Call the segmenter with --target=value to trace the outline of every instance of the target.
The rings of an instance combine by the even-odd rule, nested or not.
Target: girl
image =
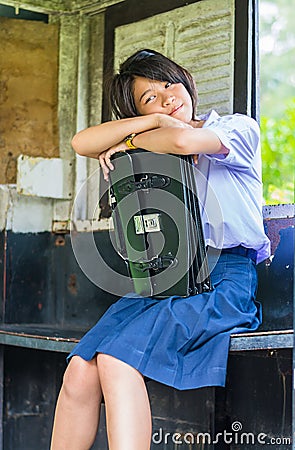
[[[211,274],[213,291],[186,298],[172,297],[161,300],[139,297],[122,298],[110,308],[94,327],[86,334],[71,353],[57,404],[51,450],[85,450],[90,448],[96,436],[102,395],[105,400],[109,450],[149,450],[151,441],[151,414],[144,376],[175,388],[184,390],[206,386],[225,386],[227,359],[231,333],[255,330],[261,322],[259,306],[255,301],[257,278],[255,265],[269,256],[269,242],[263,230],[261,211],[261,173],[258,125],[252,118],[238,114],[221,117],[214,111],[200,117],[196,116],[197,95],[194,80],[186,70],[156,51],[142,49],[122,63],[119,74],[114,76],[110,90],[111,104],[117,119],[81,131],[73,138],[72,145],[78,154],[99,159],[106,181],[113,166],[110,158],[114,153],[138,147],[155,152],[195,156],[197,178],[205,178],[215,192],[223,217],[223,223],[212,223],[204,213],[203,222],[206,245],[220,250],[220,257]],[[205,183],[199,187],[200,202],[206,212],[210,205]]]

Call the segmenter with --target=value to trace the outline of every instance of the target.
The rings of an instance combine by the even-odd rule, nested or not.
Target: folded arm
[[[212,131],[208,129],[188,127],[190,128],[182,128],[170,127],[168,128],[159,128],[155,130],[145,132],[136,136],[133,140],[134,146],[141,148],[157,153],[165,153],[187,155],[191,155],[204,153],[209,154],[221,152],[223,147],[221,142],[217,135]]]
[[[150,151],[164,153],[187,153],[218,152],[220,140],[213,133],[208,130],[196,129],[191,125],[164,114],[155,113],[153,114],[106,122],[99,125],[88,128],[77,133],[72,140],[72,146],[77,153],[83,156],[98,158],[100,154],[114,146],[120,145],[124,141],[125,137],[135,132],[138,136],[134,140],[134,144],[139,147]]]
[[[155,113],[153,114],[106,122],[102,124],[88,128],[76,134],[72,141],[72,145],[75,151],[80,155],[99,159],[104,175],[104,177],[107,181],[109,170],[114,169],[110,159],[114,153],[129,149],[124,141],[125,137],[132,133],[136,133],[133,143],[136,147],[145,149],[152,152],[159,153],[181,154],[184,155],[188,154],[197,155],[201,153],[219,153],[223,151],[221,142],[214,132],[208,129],[196,128],[198,122],[185,123],[174,118],[168,115]]]
[[[124,140],[124,138],[132,133],[141,133],[145,131],[158,128],[159,125],[158,114],[152,114],[148,115],[106,122],[96,126],[91,127],[81,131],[74,136],[72,140],[72,146],[77,153],[83,156],[98,158],[101,153],[118,144]]]

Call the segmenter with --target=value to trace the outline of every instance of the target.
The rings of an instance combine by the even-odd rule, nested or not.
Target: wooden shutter
[[[138,49],[143,48],[150,48],[163,53],[188,69],[193,75],[197,84],[199,95],[199,105],[198,112],[203,113],[215,108],[220,114],[232,113],[233,109],[234,48],[234,0],[224,0],[216,6],[216,0],[204,0],[142,20],[115,28],[115,50],[114,59],[116,70],[120,63]]]

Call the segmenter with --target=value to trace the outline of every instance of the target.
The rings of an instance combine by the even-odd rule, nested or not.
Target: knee
[[[74,398],[81,401],[90,397],[96,395],[99,391],[99,381],[97,368],[95,359],[90,361],[86,361],[79,357],[74,356],[71,360],[65,372],[63,379],[63,383],[62,388],[65,395],[71,398]]]

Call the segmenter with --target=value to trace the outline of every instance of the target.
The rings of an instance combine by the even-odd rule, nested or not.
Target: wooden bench
[[[43,350],[66,353],[69,353],[78,342],[77,333],[82,335],[81,331],[73,330],[66,330],[63,332],[55,330],[49,327],[47,329],[30,326],[12,325],[1,326],[0,333],[0,344],[5,345],[9,345],[39,350]],[[232,334],[231,339],[230,352],[244,351],[265,350],[293,348],[294,336],[293,330],[282,330],[280,331],[262,331],[237,334]]]

